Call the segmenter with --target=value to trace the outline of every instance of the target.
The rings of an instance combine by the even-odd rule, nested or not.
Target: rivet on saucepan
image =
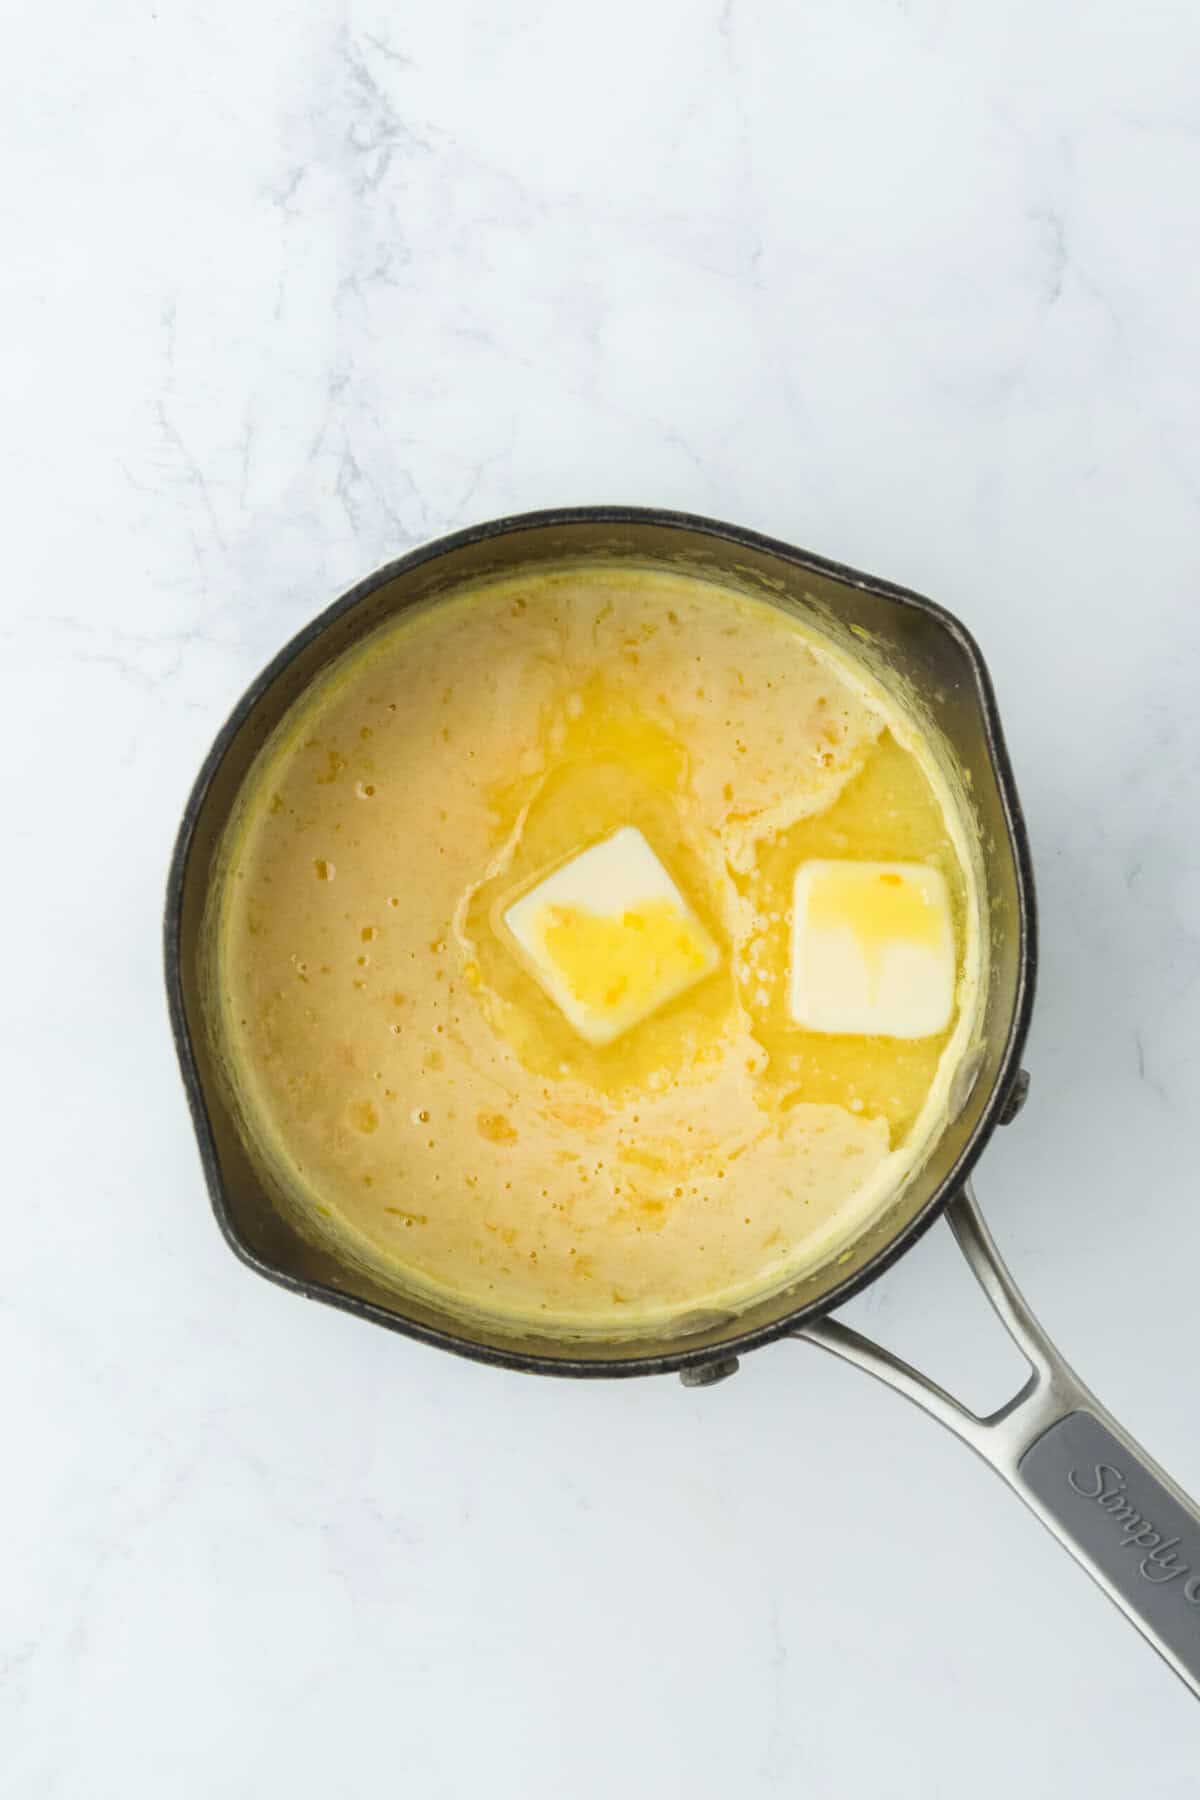
[[[978,1046],[964,1058],[955,1074],[949,1091],[948,1110],[951,1118],[956,1118],[965,1106],[976,1085],[986,1057],[986,1049],[982,1046]]]
[[[1023,1068],[1017,1071],[1009,1090],[999,1121],[1000,1125],[1007,1125],[1013,1122],[1025,1105],[1030,1087],[1030,1074]]]
[[[680,1381],[686,1388],[703,1388],[720,1382],[735,1374],[739,1368],[739,1358],[730,1357],[687,1368],[680,1372]]]

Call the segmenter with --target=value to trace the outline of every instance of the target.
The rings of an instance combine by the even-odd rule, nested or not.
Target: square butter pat
[[[719,960],[719,951],[639,829],[625,826],[562,865],[507,909],[503,921],[535,978],[578,1033],[593,1045],[608,1044],[710,973]]]
[[[916,1039],[945,1031],[953,1015],[956,973],[954,937],[947,886],[941,871],[918,863],[814,860],[801,864],[795,877],[790,992],[792,1018],[810,1031]]]

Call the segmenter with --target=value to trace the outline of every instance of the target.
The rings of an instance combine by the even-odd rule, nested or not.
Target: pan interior
[[[1019,981],[1021,893],[981,676],[968,642],[934,611],[903,596],[856,587],[833,574],[748,544],[726,544],[707,530],[593,519],[514,531],[399,570],[343,608],[283,662],[236,722],[198,807],[182,899],[180,968],[211,1149],[219,1210],[239,1249],[278,1277],[332,1289],[344,1303],[379,1308],[386,1322],[494,1350],[506,1360],[633,1367],[653,1358],[690,1356],[708,1346],[771,1331],[799,1309],[818,1305],[898,1240],[932,1203],[977,1134],[1003,1068]],[[203,886],[207,887],[236,802],[252,764],[287,712],[338,652],[407,608],[467,582],[541,569],[582,556],[594,565],[655,566],[717,579],[796,611],[836,649],[839,642],[897,689],[939,747],[946,778],[969,805],[991,978],[964,1074],[937,1138],[892,1203],[834,1257],[741,1303],[661,1324],[647,1321],[631,1339],[580,1342],[578,1332],[553,1339],[538,1331],[522,1336],[484,1317],[465,1319],[427,1293],[400,1293],[374,1268],[304,1230],[263,1177],[262,1159],[249,1152],[245,1115],[222,1082],[209,1039],[197,1029]]]

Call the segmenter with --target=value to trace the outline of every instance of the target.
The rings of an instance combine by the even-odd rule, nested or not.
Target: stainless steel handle
[[[987,1417],[978,1417],[925,1375],[836,1319],[822,1319],[800,1329],[796,1335],[862,1368],[914,1402],[967,1443],[1012,1487],[1193,1691],[1200,1697],[1200,1509],[1120,1426],[1068,1366],[1031,1311],[1004,1264],[968,1186],[949,1206],[948,1219],[962,1252],[993,1307],[1031,1367],[1030,1378],[1012,1400]]]

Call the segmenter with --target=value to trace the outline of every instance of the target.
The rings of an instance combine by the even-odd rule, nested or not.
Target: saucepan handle
[[[1009,1403],[988,1417],[978,1417],[926,1376],[838,1320],[824,1319],[802,1328],[797,1335],[863,1368],[917,1404],[967,1443],[1016,1491],[1194,1692],[1200,1697],[1200,1509],[1132,1439],[1076,1376],[1034,1317],[1001,1258],[969,1187],[950,1203],[948,1217],[959,1246],[1001,1320],[1032,1367],[1029,1381]]]

